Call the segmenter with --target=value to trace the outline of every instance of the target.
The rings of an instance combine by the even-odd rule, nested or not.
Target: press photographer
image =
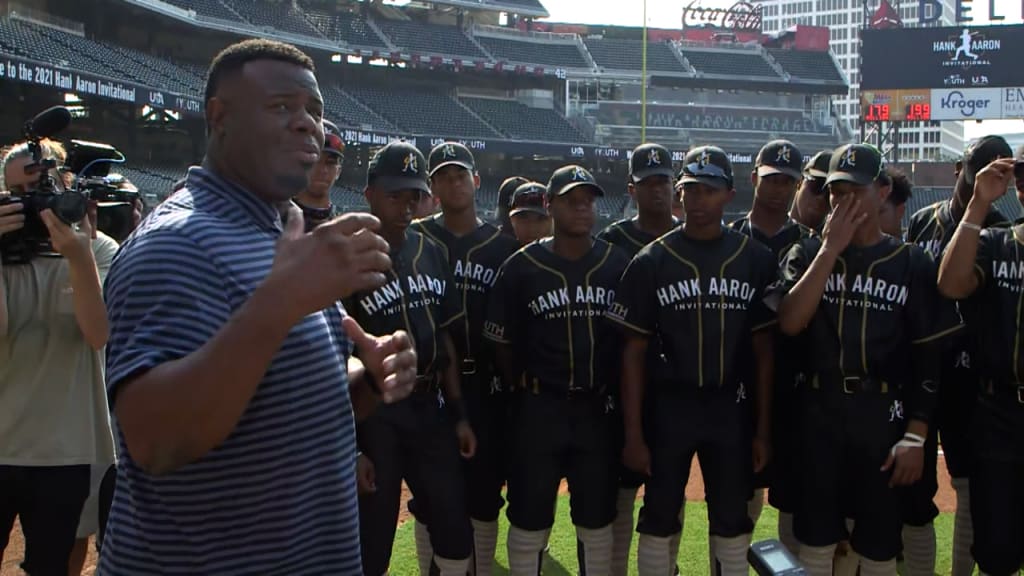
[[[0,549],[4,549],[15,518],[20,516],[26,547],[22,567],[29,575],[65,575],[84,503],[91,492],[90,465],[104,470],[114,459],[100,353],[108,338],[108,320],[101,292],[102,281],[117,249],[116,242],[95,230],[95,218],[86,216],[89,205],[70,172],[57,168],[69,164],[63,145],[47,139],[68,124],[65,114],[40,115],[26,126],[27,141],[14,145],[0,160],[0,172],[3,176],[0,197],[0,341],[0,481]]]

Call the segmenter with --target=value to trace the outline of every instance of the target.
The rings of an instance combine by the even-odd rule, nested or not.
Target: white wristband
[[[958,227],[966,228],[967,229],[976,231],[980,233],[982,230],[982,226],[963,220],[961,220],[958,225]]]
[[[891,448],[891,455],[895,456],[896,452],[898,448],[920,448],[924,446],[926,440],[922,436],[907,432],[909,433],[905,433],[904,437]]]

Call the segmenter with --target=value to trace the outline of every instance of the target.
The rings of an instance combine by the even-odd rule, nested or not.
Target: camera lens
[[[61,194],[54,195],[50,202],[50,208],[59,219],[69,225],[80,221],[85,217],[87,210],[87,202],[84,196],[80,193],[68,191]]]

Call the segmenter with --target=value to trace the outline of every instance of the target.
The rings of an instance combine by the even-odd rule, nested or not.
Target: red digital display
[[[890,105],[886,104],[872,104],[864,108],[865,111],[864,120],[870,122],[885,122],[890,120]]]
[[[928,121],[931,119],[930,108],[930,104],[914,104],[906,106],[905,117],[907,121]]]

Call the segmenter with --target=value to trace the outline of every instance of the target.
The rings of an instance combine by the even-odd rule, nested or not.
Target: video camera
[[[132,204],[131,194],[110,186],[106,181],[110,163],[121,163],[126,158],[110,145],[74,140],[70,142],[67,160],[64,166],[58,167],[54,158],[44,158],[42,139],[52,137],[70,125],[71,115],[67,108],[56,106],[43,111],[25,124],[22,134],[27,141],[32,160],[24,169],[27,175],[39,175],[35,187],[25,192],[0,198],[0,205],[18,202],[23,205],[24,225],[23,229],[0,236],[0,258],[4,264],[26,263],[37,256],[59,256],[53,250],[48,231],[40,216],[41,212],[48,209],[65,224],[72,225],[85,218],[88,208],[88,200],[101,198]],[[59,186],[51,173],[52,169],[75,175],[75,181],[69,189]]]

